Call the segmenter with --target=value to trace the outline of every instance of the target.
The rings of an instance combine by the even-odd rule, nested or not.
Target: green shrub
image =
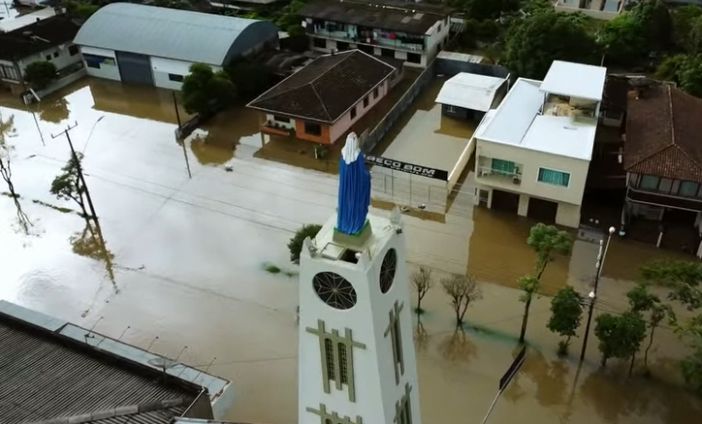
[[[314,238],[322,227],[321,225],[313,224],[306,224],[301,227],[290,240],[287,245],[290,251],[290,258],[292,262],[297,263],[299,262],[299,260],[303,242],[307,237]]]

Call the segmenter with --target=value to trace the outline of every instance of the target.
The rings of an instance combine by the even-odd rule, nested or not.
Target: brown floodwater
[[[196,132],[207,141],[186,141],[192,178],[188,176],[182,147],[174,141],[175,115],[168,92],[117,85],[88,78],[36,107],[35,113],[9,98],[0,97],[0,113],[5,120],[13,116],[15,129],[6,139],[12,146],[13,174],[22,207],[32,224],[27,235],[15,224],[17,216],[13,199],[0,195],[0,297],[76,323],[173,358],[187,345],[183,360],[233,380],[236,398],[226,418],[240,422],[287,424],[297,420],[297,280],[285,244],[300,224],[324,222],[336,208],[336,176],[256,156],[261,147],[255,122],[245,109],[235,108]],[[471,175],[467,175],[448,213],[439,221],[419,215],[405,215],[408,255],[412,268],[419,264],[433,267],[437,282],[422,303],[426,311],[416,333],[422,414],[424,423],[480,422],[496,391],[498,380],[515,354],[523,306],[514,287],[517,277],[532,271],[535,256],[525,243],[531,221],[470,206]],[[497,404],[490,423],[697,423],[702,409],[702,402],[683,388],[676,362],[688,352],[668,327],[659,329],[650,357],[652,377],[644,378],[640,362],[633,377],[627,379],[627,364],[613,360],[604,371],[598,365],[597,343],[591,338],[586,362],[579,368],[575,358],[581,338],[573,340],[570,359],[559,359],[555,353],[558,338],[546,330],[550,298],[541,296],[533,303],[527,336],[529,347],[524,368]],[[65,139],[50,137],[77,120],[79,126],[70,132],[77,149],[85,152],[84,167],[102,229],[102,238],[87,229],[75,206],[49,194],[51,181],[69,157]],[[654,248],[614,238],[598,295],[597,313],[625,309],[624,294],[635,276],[638,262],[664,254]],[[585,293],[594,275],[595,243],[578,239],[571,255],[552,262],[544,275],[544,289],[547,294],[568,283]],[[471,273],[479,279],[484,297],[469,307],[465,332],[455,332],[450,306],[437,281],[449,273]],[[275,264],[286,272],[274,274],[264,270],[265,264]],[[386,214],[386,210],[373,208],[373,213]]]

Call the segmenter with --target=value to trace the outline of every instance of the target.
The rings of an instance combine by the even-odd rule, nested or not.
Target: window
[[[351,119],[354,119],[357,115],[356,108],[355,106],[351,108],[350,113]]]
[[[369,103],[369,98],[367,95],[365,98],[364,96],[363,103],[363,108],[368,107]]]
[[[570,175],[569,173],[543,168],[539,168],[538,177],[538,181],[549,184],[565,187],[569,186],[569,181]]]
[[[284,123],[290,123],[290,118],[278,115],[273,115],[273,119],[276,121]]]
[[[439,22],[438,28],[438,32],[441,32],[442,28],[442,24],[440,23]]]
[[[79,49],[77,45],[71,45],[68,50],[70,55],[73,56],[74,56],[79,53]]]
[[[408,53],[407,56],[407,61],[411,63],[417,63],[417,64],[421,63],[421,56],[420,54],[412,53]]]
[[[659,182],[659,177],[655,176],[647,175],[643,175],[640,181],[640,188],[644,189],[645,190],[657,190]]]
[[[349,49],[349,43],[337,41],[337,50],[340,51],[344,51]]]
[[[353,340],[351,329],[346,328],[342,335],[338,330],[334,329],[330,331],[326,329],[324,321],[318,319],[317,328],[307,327],[306,331],[317,336],[320,340],[320,351],[322,382],[325,393],[331,393],[332,386],[338,391],[348,390],[349,401],[355,402],[355,384],[353,364],[353,352],[354,348],[358,348],[365,349],[365,345]]]
[[[663,193],[670,193],[672,186],[672,180],[667,178],[661,178],[658,190]]]
[[[379,91],[378,87],[375,87],[373,90],[372,95],[374,99],[378,97],[379,93]]]
[[[447,113],[456,113],[457,111],[456,107],[452,105],[444,105],[446,114]]]
[[[56,58],[59,56],[59,52],[57,51],[53,53],[53,57]]]
[[[384,333],[384,336],[389,338],[391,344],[394,366],[396,384],[400,384],[400,376],[404,374],[404,367],[402,347],[402,342],[400,324],[400,313],[403,307],[404,306],[396,301],[389,313],[389,321],[388,326]]]
[[[48,61],[49,61],[53,58],[52,57],[49,53],[49,55],[46,55],[45,59]]]
[[[514,162],[500,159],[494,159],[494,157],[491,161],[491,168],[492,172],[502,175],[510,176],[515,174],[516,166]]]
[[[694,197],[697,195],[698,187],[698,183],[690,181],[683,181],[680,185],[679,195],[684,196],[690,197]]]
[[[393,58],[395,57],[395,53],[393,50],[385,48],[382,48],[381,51],[381,55],[382,57]]]
[[[326,48],[326,41],[325,39],[315,38],[313,40],[313,46],[317,48]]]
[[[177,82],[181,82],[184,80],[184,76],[183,75],[173,74],[169,73],[168,76],[169,80],[172,81]]]
[[[306,134],[320,136],[321,134],[321,128],[320,124],[309,122],[305,122],[304,126],[305,132]]]
[[[84,54],[83,57],[85,61],[87,66],[93,68],[101,68],[102,65],[109,65],[114,66],[116,63],[114,58],[104,56],[88,54]]]
[[[19,74],[14,66],[2,65],[0,65],[0,78],[4,78],[16,81],[20,80]]]

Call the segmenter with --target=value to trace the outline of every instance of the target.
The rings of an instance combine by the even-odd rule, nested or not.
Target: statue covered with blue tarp
[[[359,147],[358,137],[352,131],[348,136],[345,145],[342,150],[342,155],[339,168],[340,172],[338,199],[337,231],[350,235],[359,234],[365,226],[370,202],[370,174],[365,164],[364,156]]]

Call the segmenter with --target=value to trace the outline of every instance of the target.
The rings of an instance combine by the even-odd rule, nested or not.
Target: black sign
[[[509,368],[499,381],[499,390],[502,391],[510,382],[513,377],[519,370],[523,363],[525,359],[526,345],[520,351],[513,361]]]
[[[370,155],[366,155],[365,159],[367,164],[371,164],[399,171],[421,176],[445,181],[448,180],[448,172],[446,171],[413,164],[377,156]]]

